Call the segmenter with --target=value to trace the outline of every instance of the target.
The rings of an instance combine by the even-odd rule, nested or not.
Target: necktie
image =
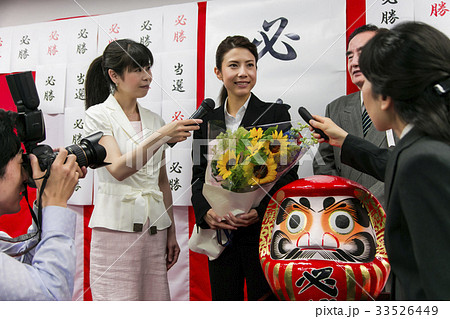
[[[365,137],[369,129],[372,122],[366,110],[366,108],[364,108],[362,115],[362,121],[363,133]]]

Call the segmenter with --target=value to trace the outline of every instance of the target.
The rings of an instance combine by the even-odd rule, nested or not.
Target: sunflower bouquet
[[[217,137],[209,142],[208,150],[208,164],[203,191],[205,197],[218,215],[224,215],[231,211],[235,215],[249,211],[252,207],[256,207],[280,177],[293,167],[306,152],[311,144],[317,142],[312,138],[303,137],[301,133],[308,125],[299,124],[296,128],[289,121],[250,128],[239,127],[236,131],[222,131],[219,135],[210,133],[218,128],[209,127],[210,135]]]

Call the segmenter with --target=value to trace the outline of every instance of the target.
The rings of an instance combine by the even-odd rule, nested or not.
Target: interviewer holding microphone
[[[153,55],[146,46],[131,40],[124,39],[111,42],[105,49],[103,55],[93,61],[87,73],[85,86],[86,94],[86,111],[85,130],[87,135],[99,131],[105,133],[99,142],[108,151],[105,161],[111,164],[98,170],[99,186],[94,208],[89,225],[92,229],[90,264],[90,281],[93,300],[169,300],[170,296],[167,276],[167,272],[177,261],[180,251],[177,241],[172,209],[172,197],[165,166],[164,144],[185,141],[202,121],[198,119],[191,119],[172,122],[165,125],[160,116],[142,107],[136,100],[147,95],[152,78],[151,69],[153,63]]]
[[[393,274],[392,298],[399,300],[450,300],[450,251],[447,246],[450,241],[450,217],[448,205],[450,193],[450,40],[445,34],[426,24],[415,22],[407,22],[377,34],[363,48],[360,59],[360,67],[366,79],[362,90],[366,107],[375,127],[381,131],[392,128],[400,140],[394,150],[381,149],[344,131],[328,118],[314,115],[311,125],[324,131],[331,145],[341,147],[342,162],[385,182],[386,208],[385,243]]]

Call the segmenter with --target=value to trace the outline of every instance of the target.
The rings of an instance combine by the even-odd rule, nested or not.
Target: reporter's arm
[[[124,154],[120,150],[119,146],[115,138],[111,135],[104,135],[99,142],[106,150],[107,155],[105,161],[111,164],[106,167],[110,174],[119,181],[121,181],[135,173],[142,168],[160,147],[169,142],[174,143],[184,141],[191,135],[190,131],[199,129],[196,123],[200,123],[201,120],[188,119],[188,120],[175,121],[165,125],[147,137],[132,150]]]
[[[353,168],[370,175],[381,181],[384,181],[386,167],[390,151],[389,149],[380,148],[368,141],[352,135],[348,133],[337,125],[336,125],[330,118],[314,115],[314,120],[310,121],[311,126],[321,129],[329,138],[328,144],[342,148],[341,149],[341,162]],[[326,141],[314,132],[314,136],[319,139],[319,142],[324,143]]]
[[[350,166],[364,173],[371,175],[380,181],[384,182],[385,178],[385,173],[390,152],[390,149],[380,148],[368,141],[358,137],[349,134],[345,139],[341,149],[341,162]]]

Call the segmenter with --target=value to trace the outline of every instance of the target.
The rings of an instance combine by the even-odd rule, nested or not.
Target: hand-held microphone
[[[309,123],[310,120],[314,120],[314,119],[310,113],[303,107],[299,107],[298,112],[305,122],[313,128],[315,133],[319,134],[320,136],[326,140],[330,139],[329,138],[321,129],[315,128]]]
[[[210,98],[205,98],[195,112],[188,118],[191,119],[200,119],[215,108],[215,104],[214,100]],[[166,143],[171,147],[172,147],[176,145],[176,143]]]
[[[207,98],[203,100],[198,108],[189,118],[190,119],[200,119],[210,111],[211,111],[215,108],[215,104],[214,100],[210,98]]]

